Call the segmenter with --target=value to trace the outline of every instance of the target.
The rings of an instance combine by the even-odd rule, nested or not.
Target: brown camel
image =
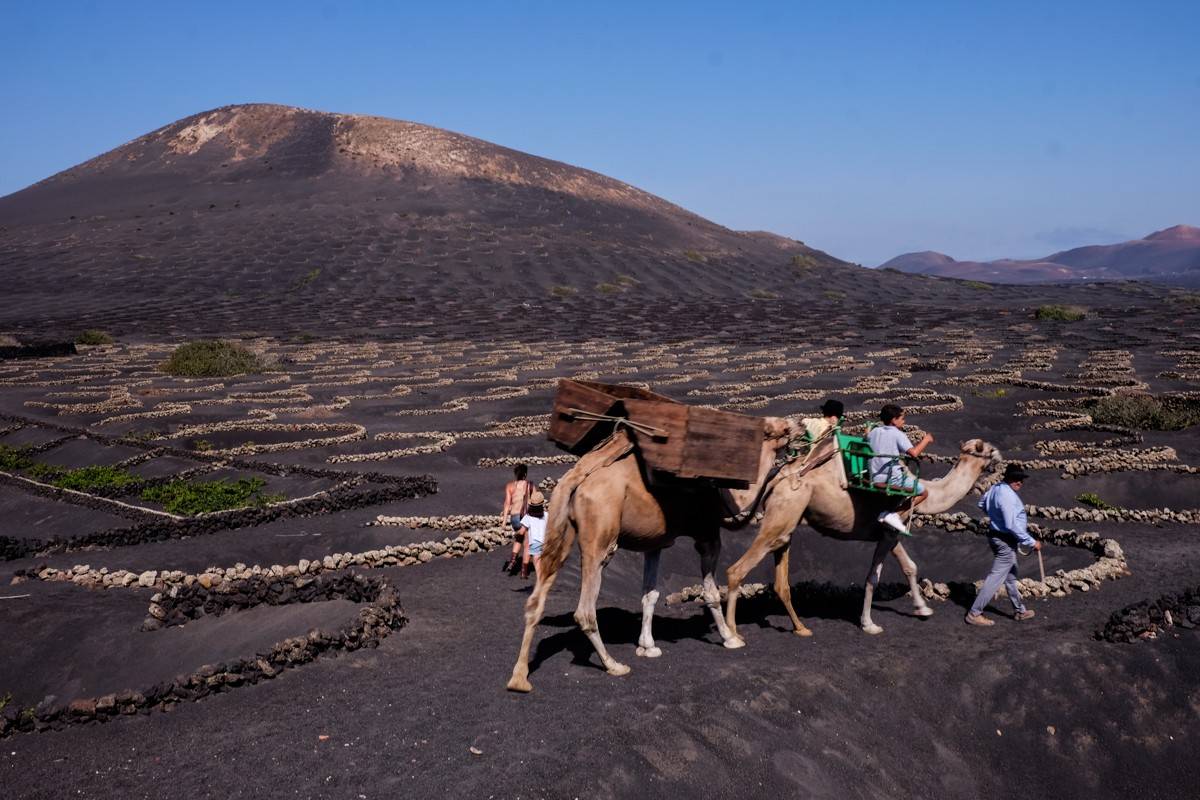
[[[704,599],[723,641],[732,636],[726,625],[714,576],[719,555],[721,521],[728,511],[717,489],[690,481],[674,486],[647,487],[637,448],[623,427],[604,443],[581,458],[556,486],[549,506],[545,540],[533,591],[526,604],[524,633],[518,658],[507,686],[512,691],[531,692],[528,663],[534,631],[543,614],[546,598],[576,538],[582,559],[580,597],[574,617],[595,648],[608,674],[620,677],[631,670],[608,654],[597,628],[596,607],[603,568],[618,548],[645,552],[642,605],[643,619],[636,654],[647,658],[662,655],[652,636],[653,611],[658,598],[657,573],[661,551],[681,536],[692,537],[700,557]],[[764,479],[773,463],[776,451],[788,434],[787,422],[777,418],[764,419],[764,439],[760,456],[759,481]],[[738,494],[739,499],[756,493],[752,490]]]
[[[798,479],[791,478],[787,467],[768,485],[762,522],[757,536],[745,554],[729,568],[726,619],[730,634],[723,643],[729,648],[743,647],[746,641],[737,633],[736,616],[738,589],[747,574],[770,552],[775,558],[775,591],[784,605],[798,636],[812,636],[792,607],[789,577],[788,555],[793,532],[802,520],[822,535],[842,540],[878,542],[867,578],[860,624],[866,634],[879,634],[884,630],[871,619],[872,598],[888,551],[895,556],[908,581],[915,615],[928,618],[934,611],[926,604],[918,585],[917,566],[898,541],[899,533],[877,521],[878,514],[893,497],[845,489],[841,460],[835,456]],[[992,468],[1002,460],[996,447],[975,438],[961,444],[959,460],[947,475],[937,480],[922,480],[930,495],[916,511],[921,514],[936,514],[950,509],[970,491],[986,468]]]

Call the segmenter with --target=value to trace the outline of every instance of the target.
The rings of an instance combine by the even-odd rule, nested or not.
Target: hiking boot
[[[516,575],[520,566],[520,563],[517,556],[513,555],[505,565],[504,570],[510,576]]]
[[[531,562],[523,562],[520,568],[520,578],[528,580],[530,576],[530,572]]]
[[[993,620],[985,617],[981,614],[973,614],[968,612],[965,616],[964,619],[967,624],[984,627],[991,626],[995,624]]]
[[[880,522],[887,525],[895,530],[899,533],[906,536],[911,536],[899,514],[895,512],[892,512],[882,515],[878,518]]]
[[[1014,619],[1017,621],[1022,621],[1030,619],[1036,616],[1035,611],[1031,609],[1026,609],[1014,614]]]

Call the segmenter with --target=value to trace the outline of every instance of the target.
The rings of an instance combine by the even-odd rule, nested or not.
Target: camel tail
[[[552,496],[549,508],[541,561],[544,566],[540,571],[547,574],[557,572],[565,562],[576,537],[577,529],[571,518],[571,502],[578,484],[573,482],[569,484],[564,480]]]

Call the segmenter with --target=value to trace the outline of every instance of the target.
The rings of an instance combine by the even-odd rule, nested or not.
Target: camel
[[[631,669],[608,654],[597,628],[596,605],[603,568],[618,548],[645,553],[642,595],[642,624],[635,655],[650,658],[662,656],[652,636],[653,612],[658,599],[657,574],[661,551],[681,536],[693,537],[700,559],[704,601],[724,642],[731,636],[721,610],[720,595],[714,577],[720,550],[720,530],[728,508],[719,490],[689,481],[675,486],[648,487],[638,451],[628,431],[619,427],[608,440],[582,457],[556,486],[549,505],[546,534],[533,591],[524,608],[525,627],[518,657],[506,688],[529,693],[529,656],[535,628],[542,617],[547,596],[576,538],[581,552],[581,589],[574,618],[591,642],[609,675],[627,675]],[[788,439],[788,422],[778,418],[765,418],[758,473],[760,485],[773,465],[777,449]],[[757,485],[731,494],[736,501],[745,502],[757,495]]]
[[[726,648],[742,648],[746,641],[737,633],[736,612],[738,589],[747,574],[770,552],[775,558],[775,590],[792,621],[795,635],[806,637],[813,635],[797,615],[791,602],[788,557],[792,534],[802,520],[822,535],[848,541],[877,541],[866,583],[860,623],[863,631],[876,636],[884,630],[871,619],[873,595],[888,551],[895,556],[909,584],[916,617],[930,617],[934,611],[927,605],[918,586],[917,566],[899,542],[899,533],[876,520],[888,499],[876,494],[845,489],[841,460],[834,456],[797,479],[790,478],[786,467],[767,490],[763,517],[757,536],[745,554],[727,569],[726,627],[731,635],[723,639]],[[958,460],[950,472],[938,480],[922,480],[930,496],[916,509],[919,514],[936,514],[950,509],[969,492],[986,469],[992,469],[1002,460],[998,449],[977,438],[962,443]],[[821,449],[833,448],[831,441]]]

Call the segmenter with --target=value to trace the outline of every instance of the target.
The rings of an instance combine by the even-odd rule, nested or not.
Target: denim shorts
[[[924,488],[916,477],[906,472],[897,474],[893,473],[890,477],[888,483],[891,487],[901,488],[907,491],[914,491],[918,495],[924,492]]]
[[[510,524],[513,531],[515,532],[520,530],[522,526],[521,523],[522,515],[514,514],[510,516]]]
[[[529,546],[529,551],[531,556],[541,556],[543,549],[544,540],[531,539]]]

